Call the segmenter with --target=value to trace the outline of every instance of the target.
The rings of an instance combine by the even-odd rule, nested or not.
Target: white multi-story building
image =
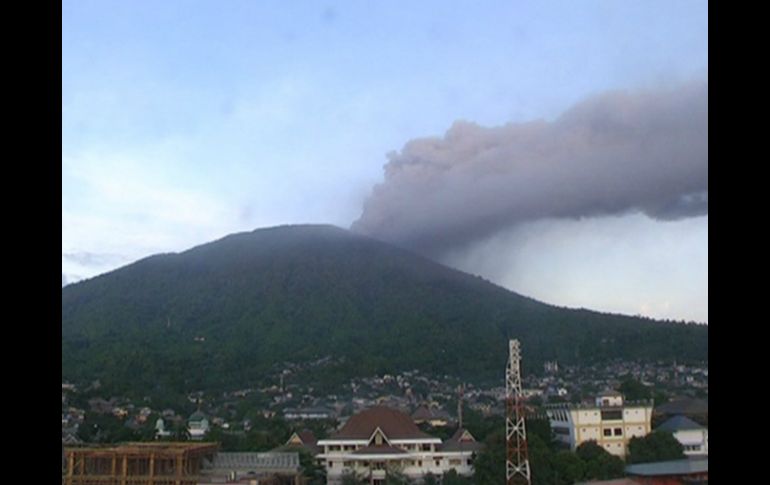
[[[400,411],[381,406],[375,406],[352,416],[334,436],[316,442],[323,451],[315,457],[326,468],[328,484],[333,485],[341,483],[343,475],[350,474],[367,479],[371,485],[384,484],[387,473],[393,471],[400,473],[415,481],[420,481],[429,473],[438,476],[453,469],[460,475],[470,476],[473,472],[472,463],[474,455],[482,447],[467,430],[460,429],[446,442],[422,432],[408,415]]]
[[[656,431],[663,431],[672,433],[675,439],[681,443],[684,449],[685,455],[708,455],[708,429],[688,418],[680,415],[669,419],[656,428]]]
[[[592,440],[612,454],[623,457],[627,454],[628,443],[632,437],[643,437],[651,431],[651,421],[653,406],[651,401],[633,402],[624,402],[622,394],[613,391],[600,394],[593,404],[562,404],[549,406],[547,412],[553,432],[557,440],[569,445],[573,451],[582,443]]]

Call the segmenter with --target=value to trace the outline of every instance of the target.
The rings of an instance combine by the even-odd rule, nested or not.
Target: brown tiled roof
[[[292,449],[303,448],[310,452],[313,456],[321,452],[321,448],[317,444],[317,439],[311,430],[305,429],[301,431],[293,433],[285,445],[278,450],[287,449]],[[291,442],[295,435],[299,438],[302,444],[298,444]]]
[[[412,415],[413,420],[426,420],[431,418],[432,414],[429,409],[424,406],[420,406]]]
[[[473,441],[474,442],[466,441],[461,442],[455,441],[447,441],[441,445],[438,449],[438,451],[446,452],[469,451],[480,451],[484,449],[484,444]]]
[[[467,431],[463,428],[459,428],[450,439],[444,442],[439,451],[478,451],[484,448],[484,444],[476,442],[472,435],[469,431],[468,433],[471,439],[467,439],[461,440],[463,433]]]
[[[448,441],[460,441],[461,436],[462,438],[463,433],[467,432],[471,439],[470,441],[474,442],[475,442],[475,439],[471,433],[464,428],[458,428],[458,429],[454,434]],[[468,439],[467,439],[463,441],[469,441]]]
[[[451,416],[445,411],[440,409],[431,409],[424,406],[420,406],[412,415],[412,419],[416,421],[425,421],[437,419],[444,420],[450,420]]]
[[[317,439],[312,431],[308,429],[305,429],[297,433],[298,436],[304,445],[314,445],[317,443]]]
[[[406,451],[392,446],[384,445],[374,445],[359,449],[352,453],[356,455],[379,454],[406,454]]]
[[[369,439],[378,426],[389,439],[410,439],[429,438],[433,437],[421,431],[407,414],[397,410],[382,406],[374,406],[351,417],[345,424],[340,431],[328,439]]]

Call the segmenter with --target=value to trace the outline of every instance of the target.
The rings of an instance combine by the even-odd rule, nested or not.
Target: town
[[[331,390],[320,391],[306,376],[335,363],[331,355],[309,363],[284,362],[276,366],[260,386],[219,392],[191,391],[173,407],[157,406],[148,395],[138,400],[102,394],[99,381],[84,386],[62,382],[62,446],[72,450],[85,449],[92,445],[185,443],[196,447],[217,443],[217,449],[203,448],[212,458],[198,465],[210,476],[239,482],[246,477],[262,476],[260,483],[306,483],[314,483],[306,465],[302,467],[295,446],[315,459],[314,468],[330,483],[344,483],[342,472],[359,473],[372,483],[386,483],[384,461],[375,461],[372,454],[360,465],[349,458],[341,459],[334,470],[334,450],[356,450],[372,436],[362,434],[347,441],[338,439],[349,434],[349,428],[394,433],[389,427],[408,431],[405,436],[377,435],[377,444],[414,443],[414,439],[426,439],[418,457],[399,461],[404,477],[442,476],[451,471],[459,477],[473,476],[473,461],[484,448],[484,440],[502,424],[506,411],[506,388],[502,378],[496,383],[473,383],[448,375],[431,375],[417,370],[352,379]],[[555,446],[574,451],[585,441],[593,441],[605,447],[609,453],[626,459],[630,438],[645,436],[654,429],[671,429],[688,457],[707,457],[708,364],[667,362],[647,363],[621,361],[587,366],[568,366],[552,361],[523,376],[521,382],[528,423],[544,423]],[[627,414],[638,408],[641,417],[635,421],[627,416],[613,432],[624,439],[604,439],[597,424],[596,431],[586,429],[586,410],[603,409],[611,404]],[[63,457],[63,472],[69,466]],[[241,462],[248,453],[252,459]]]

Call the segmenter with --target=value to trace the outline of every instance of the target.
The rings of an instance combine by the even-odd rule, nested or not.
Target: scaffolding
[[[204,458],[212,459],[220,446],[216,443],[171,443],[128,443],[116,446],[72,447],[65,448],[65,473],[62,481],[63,485],[198,485]]]

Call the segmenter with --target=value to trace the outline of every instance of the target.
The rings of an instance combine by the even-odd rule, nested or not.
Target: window
[[[458,466],[462,464],[461,460],[457,459],[450,459],[449,461],[449,465],[452,466]]]
[[[418,467],[422,467],[423,465],[421,460],[419,460],[418,463]]]
[[[422,447],[422,451],[431,451],[431,445],[427,444],[423,444]]]
[[[614,436],[621,436],[622,434],[622,428],[615,428],[614,431]]]
[[[608,428],[606,428],[603,430],[603,434],[606,438],[607,437],[611,436],[612,432],[612,430]]]
[[[620,410],[606,410],[601,411],[601,419],[604,420],[622,420],[623,418],[622,411]]]

